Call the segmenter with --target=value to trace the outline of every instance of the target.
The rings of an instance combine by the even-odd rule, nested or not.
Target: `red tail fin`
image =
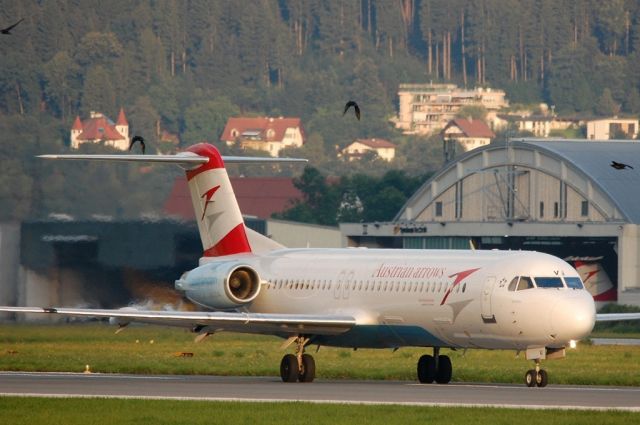
[[[221,156],[218,150],[212,145],[202,143],[191,146],[186,150],[201,156],[207,157],[209,161],[192,170],[188,170],[186,174],[203,247],[204,251],[203,255],[210,257],[252,252],[248,241],[244,223],[238,204]]]

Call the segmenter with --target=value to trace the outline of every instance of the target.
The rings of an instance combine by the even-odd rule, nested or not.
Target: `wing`
[[[596,314],[596,322],[613,321],[636,320],[640,320],[640,312],[636,313],[608,313]]]
[[[356,325],[355,317],[334,315],[265,314],[255,313],[221,312],[150,311],[136,310],[131,308],[117,309],[40,308],[36,307],[6,307],[2,306],[0,312],[59,314],[64,316],[106,318],[115,318],[120,325],[125,325],[131,322],[137,322],[189,328],[199,332],[230,331],[248,333],[286,335],[310,334],[319,335],[336,335],[347,331]]]

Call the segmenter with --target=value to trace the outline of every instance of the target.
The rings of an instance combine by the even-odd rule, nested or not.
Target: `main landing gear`
[[[545,387],[548,382],[548,375],[545,370],[540,368],[540,360],[536,358],[535,363],[536,364],[535,369],[531,369],[526,372],[525,377],[525,382],[528,387],[532,387],[536,386],[541,387]]]
[[[440,348],[435,346],[433,349],[433,356],[429,355],[424,355],[420,357],[417,366],[418,379],[420,383],[433,383],[434,381],[440,384],[445,384],[450,382],[452,375],[452,366],[450,358],[448,356],[439,354]]]
[[[315,362],[312,356],[304,353],[304,347],[309,341],[309,339],[299,335],[295,340],[296,346],[296,354],[287,354],[282,358],[280,368],[280,374],[283,382],[312,382],[315,377]]]

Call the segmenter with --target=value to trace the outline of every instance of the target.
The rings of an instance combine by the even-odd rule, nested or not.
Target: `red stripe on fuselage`
[[[203,256],[208,257],[213,257],[229,255],[241,253],[247,253],[252,252],[246,234],[244,224],[241,223],[229,232],[225,237],[212,247],[204,251]]]
[[[450,288],[448,289],[443,298],[440,305],[443,305],[448,297],[452,291],[461,281],[474,272],[480,269],[481,268],[474,268],[476,269],[471,269],[463,271],[453,274],[449,276],[450,278],[456,276],[456,278]]]
[[[195,169],[186,171],[186,176],[189,181],[196,177],[198,175],[206,171],[215,169],[224,168],[224,163],[218,150],[212,145],[204,143],[198,143],[200,144],[193,145],[187,148],[186,151],[194,153],[198,155],[207,157],[209,161]]]

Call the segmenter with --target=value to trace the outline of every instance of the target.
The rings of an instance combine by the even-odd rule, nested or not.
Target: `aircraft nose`
[[[586,291],[579,292],[581,293],[570,296],[557,302],[554,307],[551,314],[551,324],[557,340],[563,342],[573,340],[577,341],[589,335],[591,332],[595,323],[595,304],[591,295]]]

